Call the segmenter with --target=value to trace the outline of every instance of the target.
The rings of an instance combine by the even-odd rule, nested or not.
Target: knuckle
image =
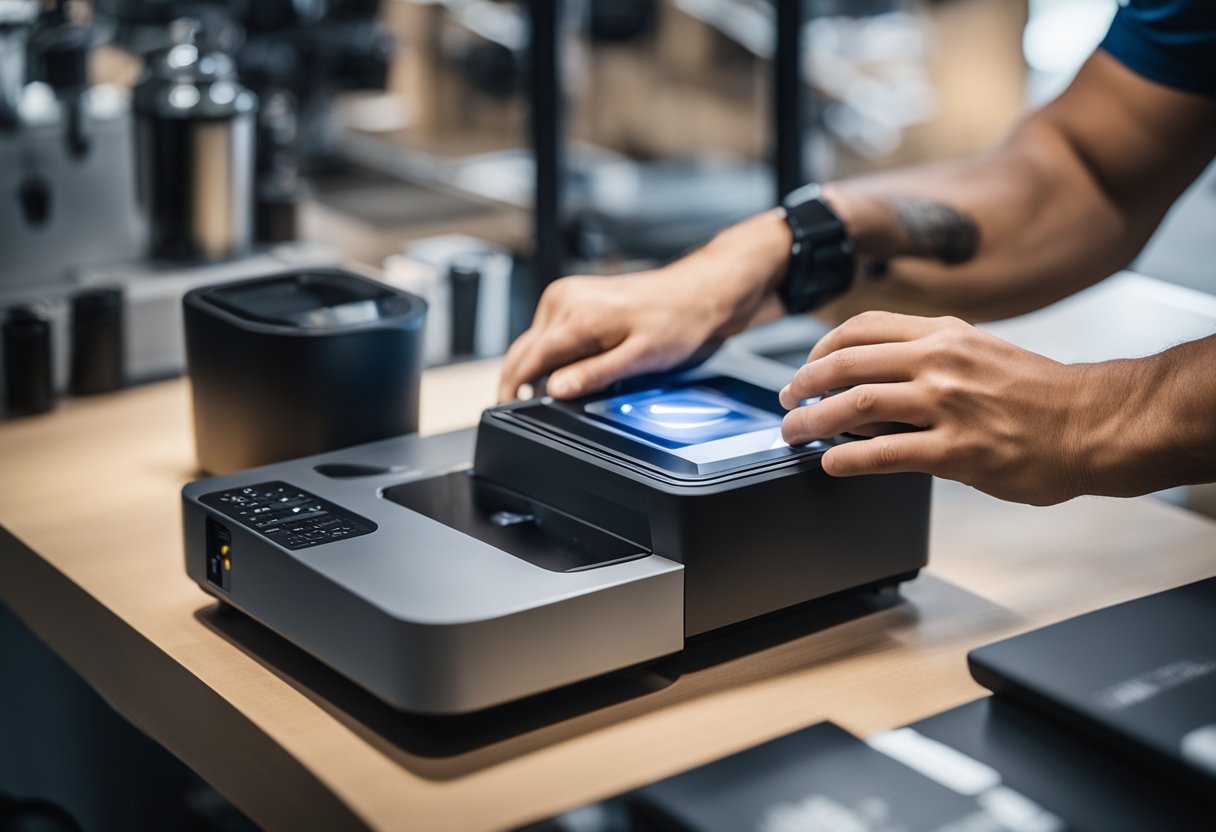
[[[864,417],[872,414],[877,408],[878,403],[875,391],[871,388],[863,386],[855,388],[850,394],[852,408],[854,412]]]
[[[936,333],[936,342],[943,353],[961,358],[968,356],[975,347],[975,339],[981,332],[970,324],[958,318],[949,318],[950,324]]]
[[[552,351],[557,345],[562,343],[574,335],[576,331],[570,322],[565,321],[551,325],[536,341],[536,353],[546,354]]]
[[[844,348],[831,354],[830,359],[833,368],[839,371],[847,371],[855,367],[858,362],[858,358],[856,350],[849,348]]]
[[[963,331],[952,327],[941,329],[929,337],[930,342],[932,343],[939,353],[948,353],[958,349],[964,345],[965,341]]]
[[[841,338],[850,339],[856,331],[863,331],[881,320],[883,313],[873,310],[869,310],[857,314],[842,323],[826,337],[836,339]]]
[[[934,373],[927,381],[931,398],[938,407],[949,408],[956,404],[963,397],[963,385],[954,375],[944,372]]]
[[[854,316],[850,321],[859,324],[865,324],[881,322],[889,318],[891,313],[880,310],[866,310]]]
[[[587,340],[590,347],[595,353],[604,353],[616,347],[620,342],[620,338],[613,333],[602,328],[598,329],[591,329],[588,333]]]
[[[662,348],[664,344],[661,333],[646,331],[633,333],[623,342],[633,354],[647,354],[655,352]]]
[[[901,458],[897,445],[894,442],[870,440],[872,447],[871,455],[876,468],[883,469],[894,467],[900,462]]]
[[[579,276],[567,276],[559,279],[549,284],[542,292],[539,303],[550,305],[565,303],[570,300],[572,293],[576,291],[582,280]]]
[[[813,389],[813,383],[815,375],[815,369],[813,363],[805,363],[796,371],[792,380],[792,388],[795,392],[804,393]]]
[[[564,292],[567,285],[566,278],[562,278],[546,286],[542,292],[539,301],[539,305],[550,305],[558,301]]]

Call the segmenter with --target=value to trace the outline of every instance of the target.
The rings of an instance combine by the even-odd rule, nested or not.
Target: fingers
[[[782,421],[782,437],[790,445],[802,444],[818,439],[825,439],[847,432],[854,433],[876,424],[894,422],[925,426],[930,419],[930,410],[915,386],[910,383],[860,385],[830,398],[794,409]]]
[[[779,395],[781,403],[787,410],[793,410],[805,399],[822,395],[826,392],[865,383],[907,381],[914,377],[922,352],[913,345],[898,343],[846,347],[803,365]]]
[[[807,364],[843,348],[861,345],[911,341],[925,336],[946,326],[963,325],[961,321],[953,318],[929,318],[885,312],[870,311],[854,316],[827,334],[814,347],[808,357]]]
[[[521,385],[533,382],[546,372],[564,363],[556,357],[564,352],[573,356],[565,360],[573,360],[594,351],[589,348],[580,353],[570,349],[570,342],[579,340],[561,331],[565,328],[558,323],[572,306],[571,297],[588,278],[574,276],[560,279],[546,287],[540,298],[530,327],[516,339],[505,355],[498,390],[498,399],[500,403],[516,400]]]
[[[498,392],[498,402],[503,403],[516,400],[520,386],[531,380],[522,377],[519,372],[519,367],[522,359],[531,349],[537,334],[535,325],[521,334],[509,348],[505,355],[500,377]]]
[[[499,389],[500,400],[507,401],[515,398],[520,385],[535,381],[540,376],[597,352],[601,347],[597,340],[586,333],[567,327],[555,327],[536,334],[524,341],[524,335],[509,352]],[[516,356],[512,359],[510,352],[515,352]]]
[[[932,432],[885,435],[866,440],[855,441],[833,447],[824,454],[822,461],[824,471],[831,476],[841,477],[906,472],[916,472],[935,473],[943,456],[939,447],[940,441]]]
[[[601,389],[623,378],[657,368],[659,364],[648,350],[644,340],[635,337],[627,339],[616,347],[604,353],[579,361],[561,369],[552,375],[548,381],[547,392],[555,398],[563,399],[575,398]]]

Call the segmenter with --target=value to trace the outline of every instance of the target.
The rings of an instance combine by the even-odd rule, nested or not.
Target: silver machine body
[[[186,572],[204,591],[257,620],[394,707],[414,714],[447,715],[477,711],[677,654],[689,638],[842,593],[891,586],[914,577],[927,560],[930,478],[919,474],[835,480],[823,473],[816,454],[805,450],[728,474],[677,481],[564,437],[535,435],[535,454],[526,451],[530,428],[512,404],[486,411],[480,428],[426,437],[409,435],[198,481],[182,490]],[[555,569],[487,528],[546,513],[558,523],[583,529],[558,540],[559,555],[595,538],[612,537],[601,560]],[[760,357],[720,354],[694,374],[730,373],[774,394],[788,378],[788,368]],[[465,511],[456,472],[466,472],[468,482],[491,482],[505,469],[518,489],[511,512]],[[611,519],[630,491],[644,495],[636,504],[649,506],[654,533],[641,542]],[[403,491],[427,496],[420,502],[394,501]],[[312,527],[296,524],[292,510],[314,518]],[[508,461],[510,447],[523,448],[525,462]],[[487,469],[472,476],[473,460]],[[747,608],[745,621],[730,613]]]
[[[204,589],[249,614],[396,707],[412,712],[440,714],[474,711],[675,653],[683,648],[683,566],[658,555],[579,572],[547,571],[379,497],[383,487],[469,466],[476,433],[471,429],[425,438],[412,435],[192,483],[183,491],[187,573]],[[200,501],[202,495],[280,480],[349,509],[377,525],[374,533],[292,552],[226,520]],[[206,522],[209,517],[231,529],[231,580],[227,592],[207,581]],[[326,463],[384,467],[390,473],[349,479],[329,478],[316,469]]]

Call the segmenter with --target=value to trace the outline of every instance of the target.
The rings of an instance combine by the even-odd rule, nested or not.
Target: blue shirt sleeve
[[[1148,79],[1184,91],[1216,97],[1216,0],[1128,0],[1119,9],[1100,47],[1135,72]]]

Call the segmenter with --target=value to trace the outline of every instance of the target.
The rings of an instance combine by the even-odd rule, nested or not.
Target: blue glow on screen
[[[736,401],[714,389],[703,387],[691,387],[678,390],[651,390],[632,393],[588,404],[584,408],[588,414],[602,419],[662,446],[676,448],[705,443],[781,426],[779,415]]]

